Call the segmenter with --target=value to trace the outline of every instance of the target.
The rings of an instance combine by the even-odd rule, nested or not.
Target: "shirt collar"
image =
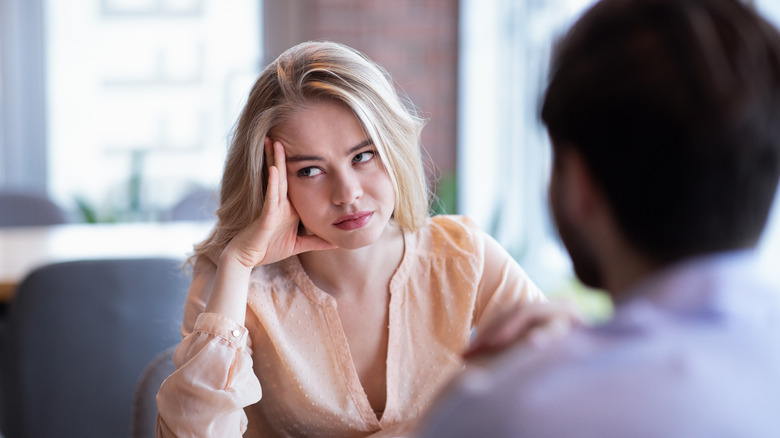
[[[767,296],[776,304],[780,298],[780,288],[765,279],[769,277],[762,271],[758,262],[758,253],[754,250],[741,250],[737,251],[719,253],[688,259],[664,268],[645,278],[622,294],[620,299],[616,302],[615,322],[647,317],[652,317],[660,311],[665,314],[673,313],[691,315],[718,315],[762,312]]]

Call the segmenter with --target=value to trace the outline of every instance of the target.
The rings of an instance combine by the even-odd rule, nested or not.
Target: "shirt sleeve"
[[[478,288],[475,312],[475,326],[478,331],[504,312],[513,311],[522,306],[529,303],[546,301],[547,299],[516,261],[498,242],[485,232],[477,231],[481,238],[484,253],[481,259],[483,264],[482,275]]]
[[[196,263],[193,281],[188,295],[182,329],[184,337],[174,353],[175,370],[163,383],[157,395],[158,415],[156,437],[192,437],[203,436],[240,437],[247,429],[247,418],[243,408],[259,401],[262,394],[261,386],[253,370],[246,328],[221,315],[202,312],[208,292],[213,279],[215,269]]]

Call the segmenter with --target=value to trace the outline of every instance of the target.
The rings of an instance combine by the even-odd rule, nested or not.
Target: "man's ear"
[[[561,169],[561,177],[560,182],[564,191],[564,197],[569,217],[578,221],[586,220],[594,214],[602,205],[603,198],[600,190],[593,178],[591,172],[581,154],[576,149],[568,147],[558,151]]]

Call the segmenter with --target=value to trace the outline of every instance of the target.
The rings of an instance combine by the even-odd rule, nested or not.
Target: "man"
[[[764,278],[755,260],[754,248],[764,227],[780,174],[780,37],[773,27],[738,0],[602,0],[582,16],[557,47],[541,114],[552,141],[554,156],[549,198],[560,236],[572,258],[576,274],[585,284],[608,290],[616,306],[613,320],[597,327],[574,329],[569,336],[539,349],[517,343],[485,365],[471,367],[446,390],[422,423],[420,437],[780,437],[780,288]]]

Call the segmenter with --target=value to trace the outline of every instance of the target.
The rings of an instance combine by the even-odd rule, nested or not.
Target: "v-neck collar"
[[[371,406],[356,369],[338,312],[336,298],[317,287],[305,271],[298,256],[288,257],[288,272],[309,299],[320,306],[326,317],[331,339],[338,357],[339,365],[348,385],[348,391],[367,426],[373,429],[388,427],[394,423],[398,415],[398,403],[397,392],[391,389],[399,384],[398,355],[399,345],[396,325],[403,300],[402,294],[412,265],[416,246],[410,232],[402,228],[404,247],[401,261],[390,279],[389,288],[390,297],[388,312],[388,344],[386,354],[386,395],[385,407],[380,420]]]

